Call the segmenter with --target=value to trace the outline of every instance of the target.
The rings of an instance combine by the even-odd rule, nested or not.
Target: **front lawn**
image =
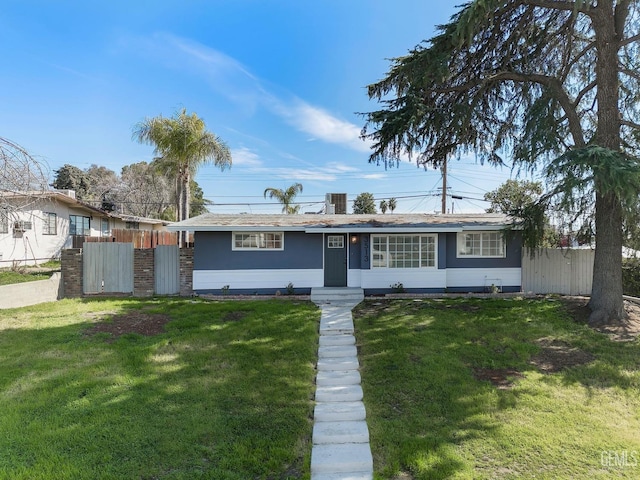
[[[305,301],[214,302],[186,299],[100,299],[92,300],[68,300],[0,312],[0,479],[94,479],[98,478],[180,479],[203,478],[211,479],[308,478],[314,390],[313,379],[317,348],[317,307]]]
[[[572,321],[558,300],[488,299],[464,300],[374,300],[363,301],[354,313],[362,374],[362,382],[377,479],[500,478],[640,478],[640,340],[619,342]]]

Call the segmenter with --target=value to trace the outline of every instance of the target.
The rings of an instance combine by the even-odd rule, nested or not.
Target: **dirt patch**
[[[561,371],[567,368],[586,364],[596,359],[592,354],[579,349],[561,340],[547,338],[543,338],[536,341],[540,347],[540,351],[530,359],[530,363],[534,365],[541,371],[545,373],[553,373]]]
[[[244,311],[233,311],[226,313],[224,317],[223,318],[223,322],[236,322],[241,320],[247,316],[248,312]]]
[[[625,299],[624,306],[627,317],[618,324],[614,325],[607,325],[599,327],[594,327],[595,330],[607,334],[613,341],[632,341],[640,335],[640,305]],[[583,324],[587,324],[591,311],[588,306],[589,297],[569,296],[564,296],[559,299],[575,322]]]
[[[523,377],[522,373],[517,370],[508,368],[493,369],[483,368],[473,368],[473,374],[476,379],[483,381],[490,381],[496,388],[504,390],[509,389],[513,386],[513,382],[515,379]]]
[[[100,333],[108,333],[112,336],[106,341],[111,342],[123,335],[133,333],[145,336],[153,336],[164,332],[164,327],[171,319],[168,315],[162,314],[153,314],[140,311],[136,311],[114,316],[108,321],[101,321],[85,331],[85,335],[90,336]]]

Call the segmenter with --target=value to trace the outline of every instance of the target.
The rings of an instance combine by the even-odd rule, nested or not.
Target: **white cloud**
[[[154,57],[169,67],[182,69],[189,68],[206,77],[212,89],[229,99],[249,108],[261,106],[280,117],[299,131],[311,135],[311,139],[339,145],[360,152],[370,152],[370,141],[363,141],[360,137],[360,127],[348,121],[339,118],[323,108],[311,104],[293,95],[283,94],[277,95],[267,90],[260,79],[255,76],[242,63],[220,51],[192,40],[165,33],[157,33],[150,37],[124,39],[128,47],[148,56]]]
[[[253,167],[257,167],[262,166],[263,163],[258,154],[245,147],[240,147],[242,148],[232,150],[232,164],[235,166],[239,165]]]
[[[379,180],[384,179],[389,177],[383,173],[376,173],[374,174],[366,174],[361,177],[362,179],[373,180]]]

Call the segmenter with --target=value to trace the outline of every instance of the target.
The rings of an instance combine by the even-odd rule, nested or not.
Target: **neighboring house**
[[[194,255],[193,290],[197,293],[272,293],[278,290],[285,292],[290,283],[298,293],[308,292],[313,287],[361,287],[369,294],[390,292],[401,288],[408,292],[458,292],[521,291],[521,237],[518,232],[508,239],[502,234],[508,220],[504,215],[488,214],[466,215],[462,214],[440,215],[403,214],[385,215],[330,215],[314,214],[292,215],[229,215],[209,213],[168,226],[169,231],[189,230],[194,233]]]
[[[0,267],[12,266],[15,262],[21,265],[37,264],[59,256],[62,249],[72,247],[72,236],[109,237],[113,229],[126,228],[153,230],[164,227],[167,223],[159,220],[145,219],[106,212],[77,200],[72,190],[58,191],[10,193],[0,193]],[[3,209],[2,205],[10,205],[10,209]]]

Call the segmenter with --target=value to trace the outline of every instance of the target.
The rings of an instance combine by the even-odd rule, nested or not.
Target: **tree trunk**
[[[190,214],[190,176],[189,171],[187,168],[183,175],[182,182],[182,195],[181,202],[182,216],[181,220],[185,220],[189,218]],[[187,246],[188,242],[188,232],[186,231],[181,232],[183,237],[182,242],[182,246]]]
[[[589,304],[592,312],[589,319],[589,324],[598,325],[617,322],[624,317],[622,282],[622,208],[620,200],[614,193],[604,191],[598,178],[594,178],[596,193],[596,213],[595,217],[596,239],[592,292]],[[618,53],[619,46],[616,30],[613,4],[611,0],[599,1],[592,18],[596,39],[597,58],[595,70],[598,87],[597,93],[598,121],[595,143],[600,146],[619,151],[621,142],[620,135],[619,104]]]

